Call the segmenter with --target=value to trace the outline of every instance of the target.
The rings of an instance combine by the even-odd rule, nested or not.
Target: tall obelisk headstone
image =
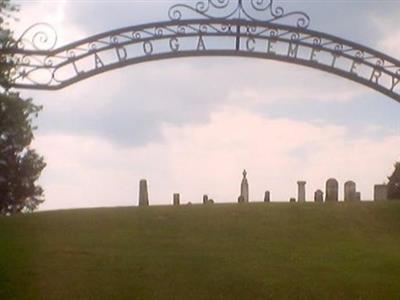
[[[138,201],[139,206],[147,206],[149,205],[148,192],[147,182],[145,179],[141,179],[139,185],[139,203]]]
[[[248,183],[247,178],[246,179],[247,173],[245,169],[243,172],[243,178],[241,184],[241,191],[239,199],[240,197],[242,201],[242,202],[246,203],[249,202],[249,187]]]

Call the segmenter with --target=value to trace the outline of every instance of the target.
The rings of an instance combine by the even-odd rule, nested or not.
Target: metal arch
[[[245,7],[241,0],[237,0],[237,6],[232,5],[232,0],[199,0],[195,7],[184,5],[173,5],[169,12],[170,20],[122,28],[93,36],[55,49],[55,32],[46,24],[40,24],[43,30],[31,31],[36,28],[29,28],[15,44],[2,50],[12,55],[18,67],[14,70],[12,86],[18,88],[57,90],[82,80],[110,70],[142,62],[181,57],[208,56],[234,56],[270,59],[306,66],[331,73],[365,85],[395,100],[400,103],[400,61],[385,54],[353,42],[331,35],[308,29],[310,19],[306,14],[299,12],[286,13],[282,8],[273,6],[272,0],[251,0]],[[183,9],[196,14],[197,19],[183,19]],[[221,13],[216,17],[211,14],[212,9]],[[260,14],[255,17],[250,14],[250,9]]]

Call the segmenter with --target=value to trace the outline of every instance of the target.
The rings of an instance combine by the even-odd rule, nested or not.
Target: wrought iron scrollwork
[[[27,50],[29,49],[46,51],[53,50],[57,43],[57,33],[55,29],[50,24],[44,23],[38,23],[31,26],[24,31],[16,41],[14,47]]]
[[[282,6],[274,6],[273,0],[252,0],[243,2],[243,0],[236,0],[232,1],[228,0],[198,0],[194,6],[186,4],[178,4],[174,5],[170,8],[168,13],[170,20],[177,21],[183,19],[183,15],[185,11],[207,19],[241,19],[249,21],[255,21],[269,23],[278,23],[291,25],[290,22],[294,17],[296,26],[302,28],[308,28],[310,24],[310,17],[305,13],[300,11],[286,12]]]

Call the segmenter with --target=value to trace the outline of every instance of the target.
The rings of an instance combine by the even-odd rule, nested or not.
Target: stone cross
[[[317,202],[323,202],[323,192],[321,190],[317,190],[316,192],[315,190],[314,197],[314,201]]]
[[[246,179],[247,173],[245,169],[243,172],[243,178],[241,184],[241,191],[240,196],[243,197],[243,202],[247,203],[248,201],[249,203],[249,187],[248,183],[247,178]]]
[[[333,178],[329,178],[326,183],[326,187],[325,200],[328,202],[337,202],[338,200],[338,181],[335,179]]]
[[[385,184],[378,184],[374,186],[374,201],[381,201],[388,200],[388,186]]]
[[[173,196],[173,205],[175,206],[179,206],[180,204],[180,194],[178,193],[174,193]]]
[[[145,179],[141,179],[139,185],[139,200],[138,202],[139,206],[148,206],[149,204],[148,191],[147,182]]]
[[[344,201],[356,201],[356,183],[352,181],[347,181],[344,185]]]
[[[299,181],[297,182],[298,186],[298,202],[305,202],[306,200],[306,191],[305,189],[306,181]]]

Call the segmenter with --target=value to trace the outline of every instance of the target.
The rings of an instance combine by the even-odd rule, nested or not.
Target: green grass
[[[208,299],[400,299],[400,202],[381,203],[297,204],[282,203],[237,205],[232,204],[137,208],[110,208],[45,212],[21,216],[0,218],[0,299]]]

